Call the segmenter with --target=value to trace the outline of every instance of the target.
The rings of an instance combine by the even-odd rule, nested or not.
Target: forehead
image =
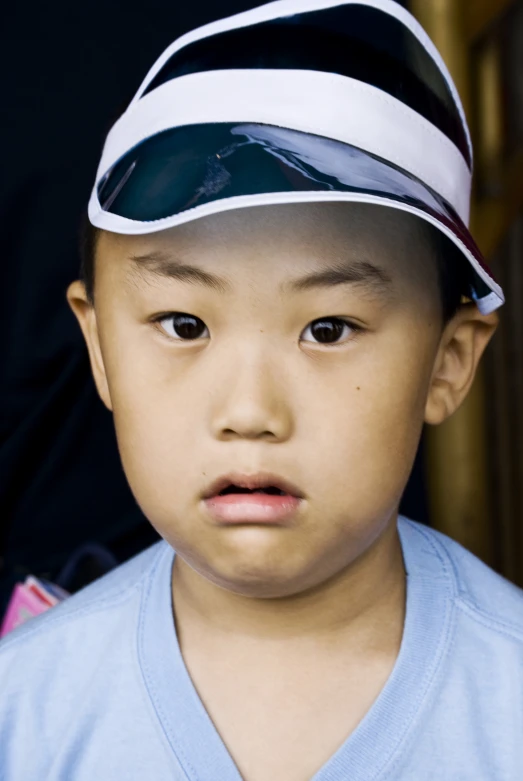
[[[400,210],[368,204],[321,203],[317,204],[288,204],[276,206],[264,206],[233,210],[199,219],[171,229],[143,235],[130,236],[102,233],[96,253],[102,263],[111,257],[126,261],[134,257],[160,253],[174,253],[178,259],[227,273],[238,260],[251,267],[277,261],[283,269],[316,267],[334,262],[346,264],[370,262],[388,272],[391,277],[417,279],[426,286],[427,276],[433,274],[430,243],[419,219]]]

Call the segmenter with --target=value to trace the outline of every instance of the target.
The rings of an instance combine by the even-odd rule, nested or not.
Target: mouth
[[[292,483],[273,474],[263,473],[255,475],[243,475],[235,473],[224,476],[214,481],[202,496],[207,510],[215,522],[223,524],[281,524],[289,519],[296,512],[304,498],[304,494]]]
[[[287,495],[287,492],[277,487],[272,485],[255,489],[247,488],[233,484],[230,484],[219,492],[218,496],[223,496],[235,494],[261,494],[282,496]]]
[[[236,473],[233,473],[220,477],[212,483],[201,497],[205,500],[218,496],[237,494],[243,495],[257,493],[280,496],[288,495],[303,500],[304,495],[299,488],[285,479],[271,473],[260,473],[253,475],[248,475]]]

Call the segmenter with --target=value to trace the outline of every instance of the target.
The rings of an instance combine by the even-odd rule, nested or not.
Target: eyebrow
[[[132,255],[130,259],[137,270],[161,277],[202,285],[218,292],[224,293],[231,289],[230,283],[223,278],[202,269],[194,265],[185,263],[170,255],[160,252],[153,252],[142,255]]]
[[[390,295],[393,287],[393,281],[386,271],[367,260],[362,259],[346,264],[341,262],[320,271],[307,274],[302,277],[282,283],[282,292],[303,292],[321,288],[330,288],[345,284],[358,285],[374,295]],[[132,255],[131,259],[137,270],[163,277],[201,285],[218,292],[224,293],[232,289],[230,282],[224,278],[204,270],[195,265],[185,263],[171,255],[160,252],[153,252],[142,255]]]
[[[357,285],[375,294],[391,294],[393,286],[393,280],[385,270],[366,260],[357,260],[349,264],[339,263],[321,271],[308,274],[302,277],[283,284],[284,289],[300,292],[320,288],[329,288],[346,284]]]

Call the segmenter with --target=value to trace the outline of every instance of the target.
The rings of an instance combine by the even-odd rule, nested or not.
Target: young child
[[[164,540],[5,639],[0,646],[0,778],[10,781],[228,781],[499,780],[523,778],[523,594],[454,542],[397,514],[424,423],[438,424],[453,414],[468,393],[480,358],[494,331],[503,294],[485,267],[467,228],[473,153],[462,107],[443,61],[415,20],[392,0],[280,0],[187,34],[162,55],[107,138],[91,200],[82,280],[71,284],[67,297],[84,333],[99,394],[114,418],[123,466],[134,496]]]

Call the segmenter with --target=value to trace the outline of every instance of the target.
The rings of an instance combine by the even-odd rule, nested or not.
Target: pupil
[[[317,321],[312,325],[311,330],[316,340],[325,343],[332,343],[338,341],[343,333],[344,324],[341,320],[330,319],[328,320],[321,320]]]
[[[173,327],[179,337],[185,339],[192,340],[198,338],[205,331],[205,324],[198,318],[190,315],[181,314],[173,316]]]

